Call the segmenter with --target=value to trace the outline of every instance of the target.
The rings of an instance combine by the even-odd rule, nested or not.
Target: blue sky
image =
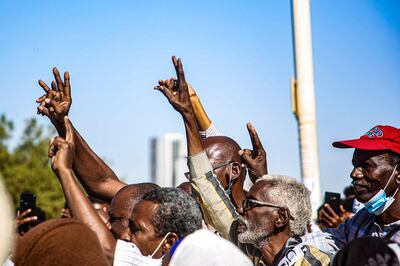
[[[36,80],[52,81],[51,68],[56,65],[61,71],[69,70],[71,75],[73,103],[70,115],[72,121],[96,152],[107,160],[118,175],[132,182],[146,181],[149,176],[149,138],[168,132],[183,132],[182,120],[162,96],[152,89],[158,80],[174,75],[170,57],[175,54],[183,59],[187,79],[196,89],[206,109],[221,131],[235,139],[244,147],[249,147],[250,143],[245,125],[249,121],[253,122],[268,151],[270,172],[300,177],[300,172],[296,122],[291,112],[289,82],[294,72],[293,65],[290,1],[279,0],[259,1],[74,1],[6,1],[0,1],[0,79],[2,86],[0,93],[0,113],[5,113],[16,122],[17,132],[21,132],[25,119],[36,115],[36,98],[42,94]],[[334,140],[358,137],[376,124],[387,124],[399,127],[400,100],[400,2],[372,0],[311,1],[311,5],[321,182],[322,190],[341,191],[350,180],[352,150],[335,150],[331,145]],[[38,117],[45,126],[50,123],[44,118]]]

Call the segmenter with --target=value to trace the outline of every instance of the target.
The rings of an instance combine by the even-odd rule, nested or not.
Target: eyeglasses
[[[218,169],[228,165],[234,162],[235,161],[230,160],[232,161],[225,162],[220,164],[218,164],[212,167],[213,171],[214,171]],[[185,172],[184,174],[187,179],[190,180],[191,178],[190,172]]]
[[[246,212],[251,209],[257,207],[264,206],[271,207],[275,208],[282,209],[286,210],[289,214],[290,219],[294,219],[291,215],[288,208],[284,207],[274,204],[266,202],[259,201],[254,199],[246,198],[243,202],[243,212]]]

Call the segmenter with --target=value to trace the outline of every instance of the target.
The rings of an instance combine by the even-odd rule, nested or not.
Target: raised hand
[[[159,86],[154,87],[154,89],[161,91],[168,100],[175,110],[179,112],[183,117],[187,114],[193,114],[193,109],[190,100],[189,89],[188,85],[185,79],[183,68],[180,57],[178,60],[174,55],[172,61],[174,65],[178,79],[175,81],[171,79],[164,82],[159,80]]]
[[[178,88],[177,85],[177,79],[174,77],[171,78],[167,80],[158,80],[159,86],[164,86],[168,88],[175,94]],[[189,92],[189,96],[192,97],[197,95],[196,92],[192,86],[187,82],[186,82],[188,86]]]
[[[31,214],[32,209],[28,209],[21,213],[20,213],[19,209],[17,212],[17,216],[15,220],[18,227],[29,222],[37,220],[39,218],[36,216],[30,216],[26,217],[30,212]]]
[[[52,140],[49,148],[48,155],[51,159],[51,166],[53,170],[56,174],[63,170],[71,170],[73,163],[73,159],[75,151],[74,137],[72,125],[67,116],[64,116],[64,123],[66,131],[66,135],[65,139],[61,137],[57,137]]]
[[[252,150],[245,149],[239,151],[239,155],[241,155],[242,159],[249,171],[249,176],[252,182],[255,183],[257,179],[263,176],[268,174],[267,163],[266,153],[256,131],[252,124],[248,122],[247,127],[251,140],[253,148]]]
[[[338,214],[334,211],[332,207],[327,203],[325,203],[323,207],[324,208],[319,209],[318,212],[318,220],[321,221],[326,228],[336,228],[346,220],[350,218],[350,216],[348,212],[346,212],[346,211],[342,205],[340,205],[340,213]]]
[[[68,115],[72,102],[70,81],[70,77],[68,72],[64,72],[64,83],[62,80],[59,73],[58,69],[54,66],[53,72],[55,79],[51,84],[51,89],[41,80],[39,80],[39,84],[44,90],[46,93],[35,101],[40,104],[37,109],[38,109],[38,114],[46,115],[50,119],[53,124],[57,125],[63,123],[63,118]]]

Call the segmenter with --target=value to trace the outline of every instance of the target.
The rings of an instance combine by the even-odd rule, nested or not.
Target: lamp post
[[[292,16],[293,44],[295,72],[295,78],[291,80],[292,102],[292,110],[298,122],[299,141],[300,151],[302,180],[305,185],[311,192],[311,200],[314,218],[321,199],[319,173],[319,162],[317,144],[316,109],[315,104],[314,81],[313,65],[312,44],[310,6],[310,0],[291,0]]]

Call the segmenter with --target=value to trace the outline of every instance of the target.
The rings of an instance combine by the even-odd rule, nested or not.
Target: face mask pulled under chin
[[[397,165],[396,165],[389,179],[384,188],[385,189],[382,189],[373,197],[367,202],[363,204],[368,212],[377,215],[379,215],[386,211],[391,205],[394,201],[394,197],[397,193],[399,189],[399,186],[396,190],[392,196],[387,197],[385,191],[388,185],[393,177],[395,172],[397,168]]]
[[[133,242],[132,244],[133,252],[132,257],[130,263],[130,265],[137,266],[161,266],[162,264],[162,257],[158,259],[153,258],[154,254],[158,251],[162,244],[168,236],[171,233],[167,233],[161,241],[157,247],[151,255],[146,256],[142,255],[141,251],[139,249]]]

